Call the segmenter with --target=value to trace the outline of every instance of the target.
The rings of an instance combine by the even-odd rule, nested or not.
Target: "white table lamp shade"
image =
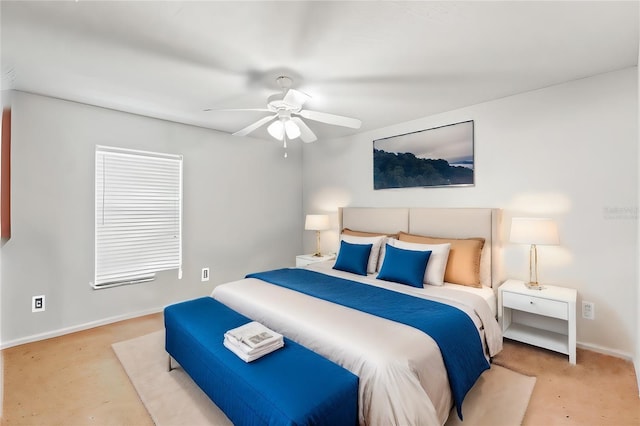
[[[541,245],[559,245],[558,231],[556,223],[552,219],[546,218],[513,218],[511,226],[510,242],[515,243]]]
[[[306,215],[305,226],[305,230],[314,230],[318,231],[322,230],[326,230],[330,228],[329,219],[328,215]]]
[[[305,224],[305,230],[312,230],[316,231],[316,251],[313,256],[319,257],[322,255],[320,249],[320,231],[330,229],[329,219],[328,215],[313,215],[309,214],[311,215],[306,215]]]

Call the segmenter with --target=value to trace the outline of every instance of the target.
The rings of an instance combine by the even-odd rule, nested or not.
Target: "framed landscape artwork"
[[[429,187],[474,186],[474,121],[462,122],[400,135],[373,140],[373,167],[374,189],[404,188],[411,187]]]

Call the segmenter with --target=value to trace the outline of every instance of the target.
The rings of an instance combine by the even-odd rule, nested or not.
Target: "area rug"
[[[150,415],[157,426],[203,425],[231,425],[230,420],[210,400],[181,368],[175,368],[168,373],[168,356],[164,350],[164,329],[141,337],[113,344],[112,347]],[[446,426],[515,426],[521,424],[535,384],[535,377],[528,377],[496,365],[492,365],[491,369],[483,373],[465,399],[463,406],[464,422],[460,421],[453,410]]]

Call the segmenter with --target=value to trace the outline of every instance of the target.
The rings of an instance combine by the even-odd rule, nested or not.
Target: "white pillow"
[[[381,268],[383,263],[386,252],[386,245],[388,244],[395,247],[394,241],[399,241],[395,238],[391,237],[387,237],[387,239],[382,244],[380,249],[380,253],[378,261],[378,266],[377,270],[380,271]]]
[[[380,249],[386,240],[386,236],[368,237],[363,237],[341,234],[341,240],[353,244],[372,244],[372,246],[368,262],[367,269],[367,273],[375,273],[377,269],[378,265],[378,260],[380,253]]]
[[[421,251],[430,251],[432,252],[428,260],[424,278],[424,283],[427,284],[440,286],[444,284],[444,276],[448,259],[451,243],[439,244],[426,244],[412,243],[393,239],[389,239],[387,243],[392,246],[401,249]]]

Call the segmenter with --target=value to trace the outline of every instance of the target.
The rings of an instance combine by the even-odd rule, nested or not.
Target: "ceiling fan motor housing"
[[[291,103],[284,102],[284,94],[275,94],[268,97],[268,109],[273,110],[271,111],[277,112],[282,110],[286,110],[295,113],[300,112],[302,105],[295,105]]]

